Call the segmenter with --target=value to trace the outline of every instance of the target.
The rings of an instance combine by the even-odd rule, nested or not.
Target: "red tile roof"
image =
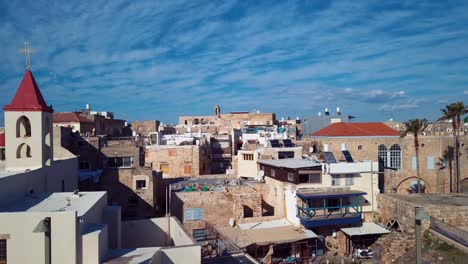
[[[4,111],[34,111],[49,112],[53,112],[52,107],[47,105],[38,87],[33,75],[31,71],[26,71],[22,81],[17,91],[15,96],[10,104],[3,107]]]
[[[343,122],[339,123],[335,123],[328,126],[311,134],[312,136],[331,137],[342,137],[365,136],[400,136],[399,132],[384,124],[380,122],[354,123],[350,123]]]
[[[66,123],[75,122],[86,123],[90,123],[94,122],[92,120],[80,115],[79,113],[69,112],[57,112],[53,114],[53,123]]]
[[[5,135],[6,134],[2,133],[0,135],[0,147],[5,147]]]

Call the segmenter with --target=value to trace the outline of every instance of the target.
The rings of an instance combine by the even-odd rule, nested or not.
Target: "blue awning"
[[[366,195],[367,194],[366,192],[350,190],[346,191],[341,190],[339,191],[316,192],[310,191],[301,191],[299,190],[296,194],[298,198],[305,199],[317,199],[330,198],[351,197]]]

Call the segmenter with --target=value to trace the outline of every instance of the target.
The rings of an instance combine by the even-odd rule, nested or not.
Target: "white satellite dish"
[[[309,148],[309,152],[312,153],[314,152],[314,147],[313,146]]]
[[[259,170],[258,173],[258,177],[260,178],[264,176],[265,174],[266,173],[262,170]]]

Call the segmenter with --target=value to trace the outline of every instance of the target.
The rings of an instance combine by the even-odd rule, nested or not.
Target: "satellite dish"
[[[266,173],[262,170],[259,170],[258,173],[258,177],[260,178],[264,176],[265,174]]]
[[[309,148],[309,152],[312,153],[314,152],[314,147],[313,146]]]
[[[235,222],[234,218],[230,218],[229,220],[229,224],[232,228],[233,226],[234,228]]]

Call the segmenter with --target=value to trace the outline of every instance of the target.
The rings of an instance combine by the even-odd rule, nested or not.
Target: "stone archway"
[[[407,182],[411,180],[418,180],[418,177],[414,176],[410,176],[402,180],[397,184],[395,188],[395,192],[397,193],[402,190],[402,184]],[[432,192],[432,189],[428,182],[421,178],[420,181],[424,184],[423,186],[422,193],[428,193]],[[410,192],[411,193],[407,187],[406,191]]]

